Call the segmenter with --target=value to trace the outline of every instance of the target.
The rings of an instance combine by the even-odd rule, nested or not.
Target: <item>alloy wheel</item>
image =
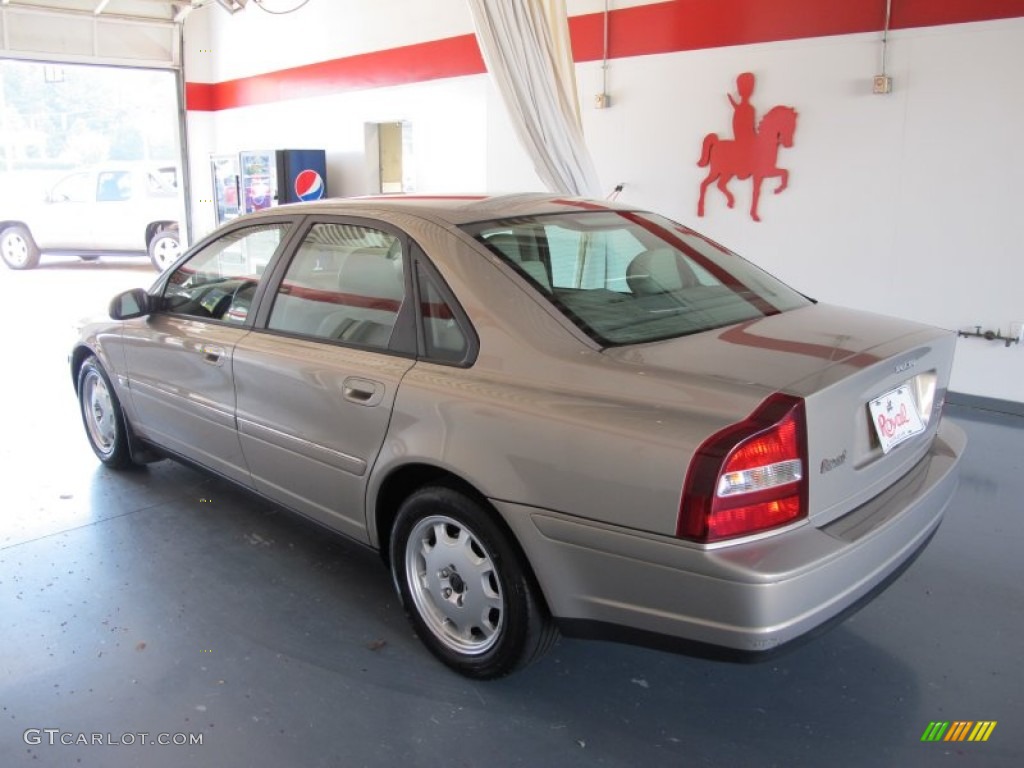
[[[506,609],[505,602],[493,557],[471,530],[453,518],[441,515],[434,515],[421,519],[411,531],[405,553],[405,568],[410,593],[418,613],[429,629],[445,646],[458,653],[473,655],[486,653],[499,640]]]

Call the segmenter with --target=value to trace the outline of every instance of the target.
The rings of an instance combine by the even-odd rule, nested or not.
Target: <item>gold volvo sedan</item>
[[[541,195],[337,200],[280,207],[235,220],[188,251],[147,291],[136,289],[113,298],[109,320],[87,324],[69,359],[87,436],[100,461],[114,469],[168,457],[195,464],[380,552],[416,632],[429,649],[450,667],[473,678],[498,678],[538,658],[561,632],[729,657],[761,657],[842,618],[891,581],[931,539],[955,490],[964,432],[941,418],[955,344],[954,334],[916,323],[818,304],[690,228],[629,206]]]

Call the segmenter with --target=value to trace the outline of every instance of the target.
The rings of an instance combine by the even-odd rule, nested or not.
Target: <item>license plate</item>
[[[924,430],[925,426],[919,415],[908,385],[903,385],[869,402],[869,408],[876,433],[883,451],[886,455],[892,448]]]

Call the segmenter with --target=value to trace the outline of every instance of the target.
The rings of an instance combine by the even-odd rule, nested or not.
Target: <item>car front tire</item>
[[[134,465],[130,453],[123,413],[120,404],[107,375],[96,358],[92,355],[83,363],[78,376],[78,393],[81,413],[87,436],[94,452],[103,464],[114,469],[121,469]]]
[[[475,679],[495,679],[531,663],[544,654],[558,635],[521,554],[495,519],[491,511],[468,496],[449,487],[435,486],[417,490],[402,504],[395,521],[390,544],[390,555],[396,589],[418,637],[441,661],[462,674]]]
[[[153,265],[158,271],[163,272],[175,262],[181,253],[181,245],[178,229],[166,229],[156,233],[150,242],[148,248],[149,256]]]
[[[37,266],[40,258],[40,252],[29,230],[24,225],[10,225],[0,233],[0,256],[9,268],[18,270],[31,269]]]

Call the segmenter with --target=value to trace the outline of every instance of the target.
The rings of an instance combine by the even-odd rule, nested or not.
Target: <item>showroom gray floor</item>
[[[958,494],[932,545],[895,585],[846,623],[789,654],[762,665],[735,666],[606,643],[562,640],[545,660],[512,678],[490,683],[469,683],[435,662],[412,635],[376,556],[197,472],[168,462],[120,475],[101,469],[86,445],[64,360],[74,317],[104,307],[113,291],[152,281],[145,263],[55,261],[27,274],[0,270],[0,322],[4,328],[2,480],[0,531],[0,766],[515,766],[858,766],[1019,765],[1024,751],[1024,689],[1021,660],[1024,625],[1024,518],[1024,419],[952,407],[947,414],[967,428],[971,441]],[[930,721],[993,720],[999,723],[986,743],[921,743]],[[201,737],[202,744],[143,746],[139,734],[168,734],[171,741]],[[132,744],[60,744],[93,737]]]

